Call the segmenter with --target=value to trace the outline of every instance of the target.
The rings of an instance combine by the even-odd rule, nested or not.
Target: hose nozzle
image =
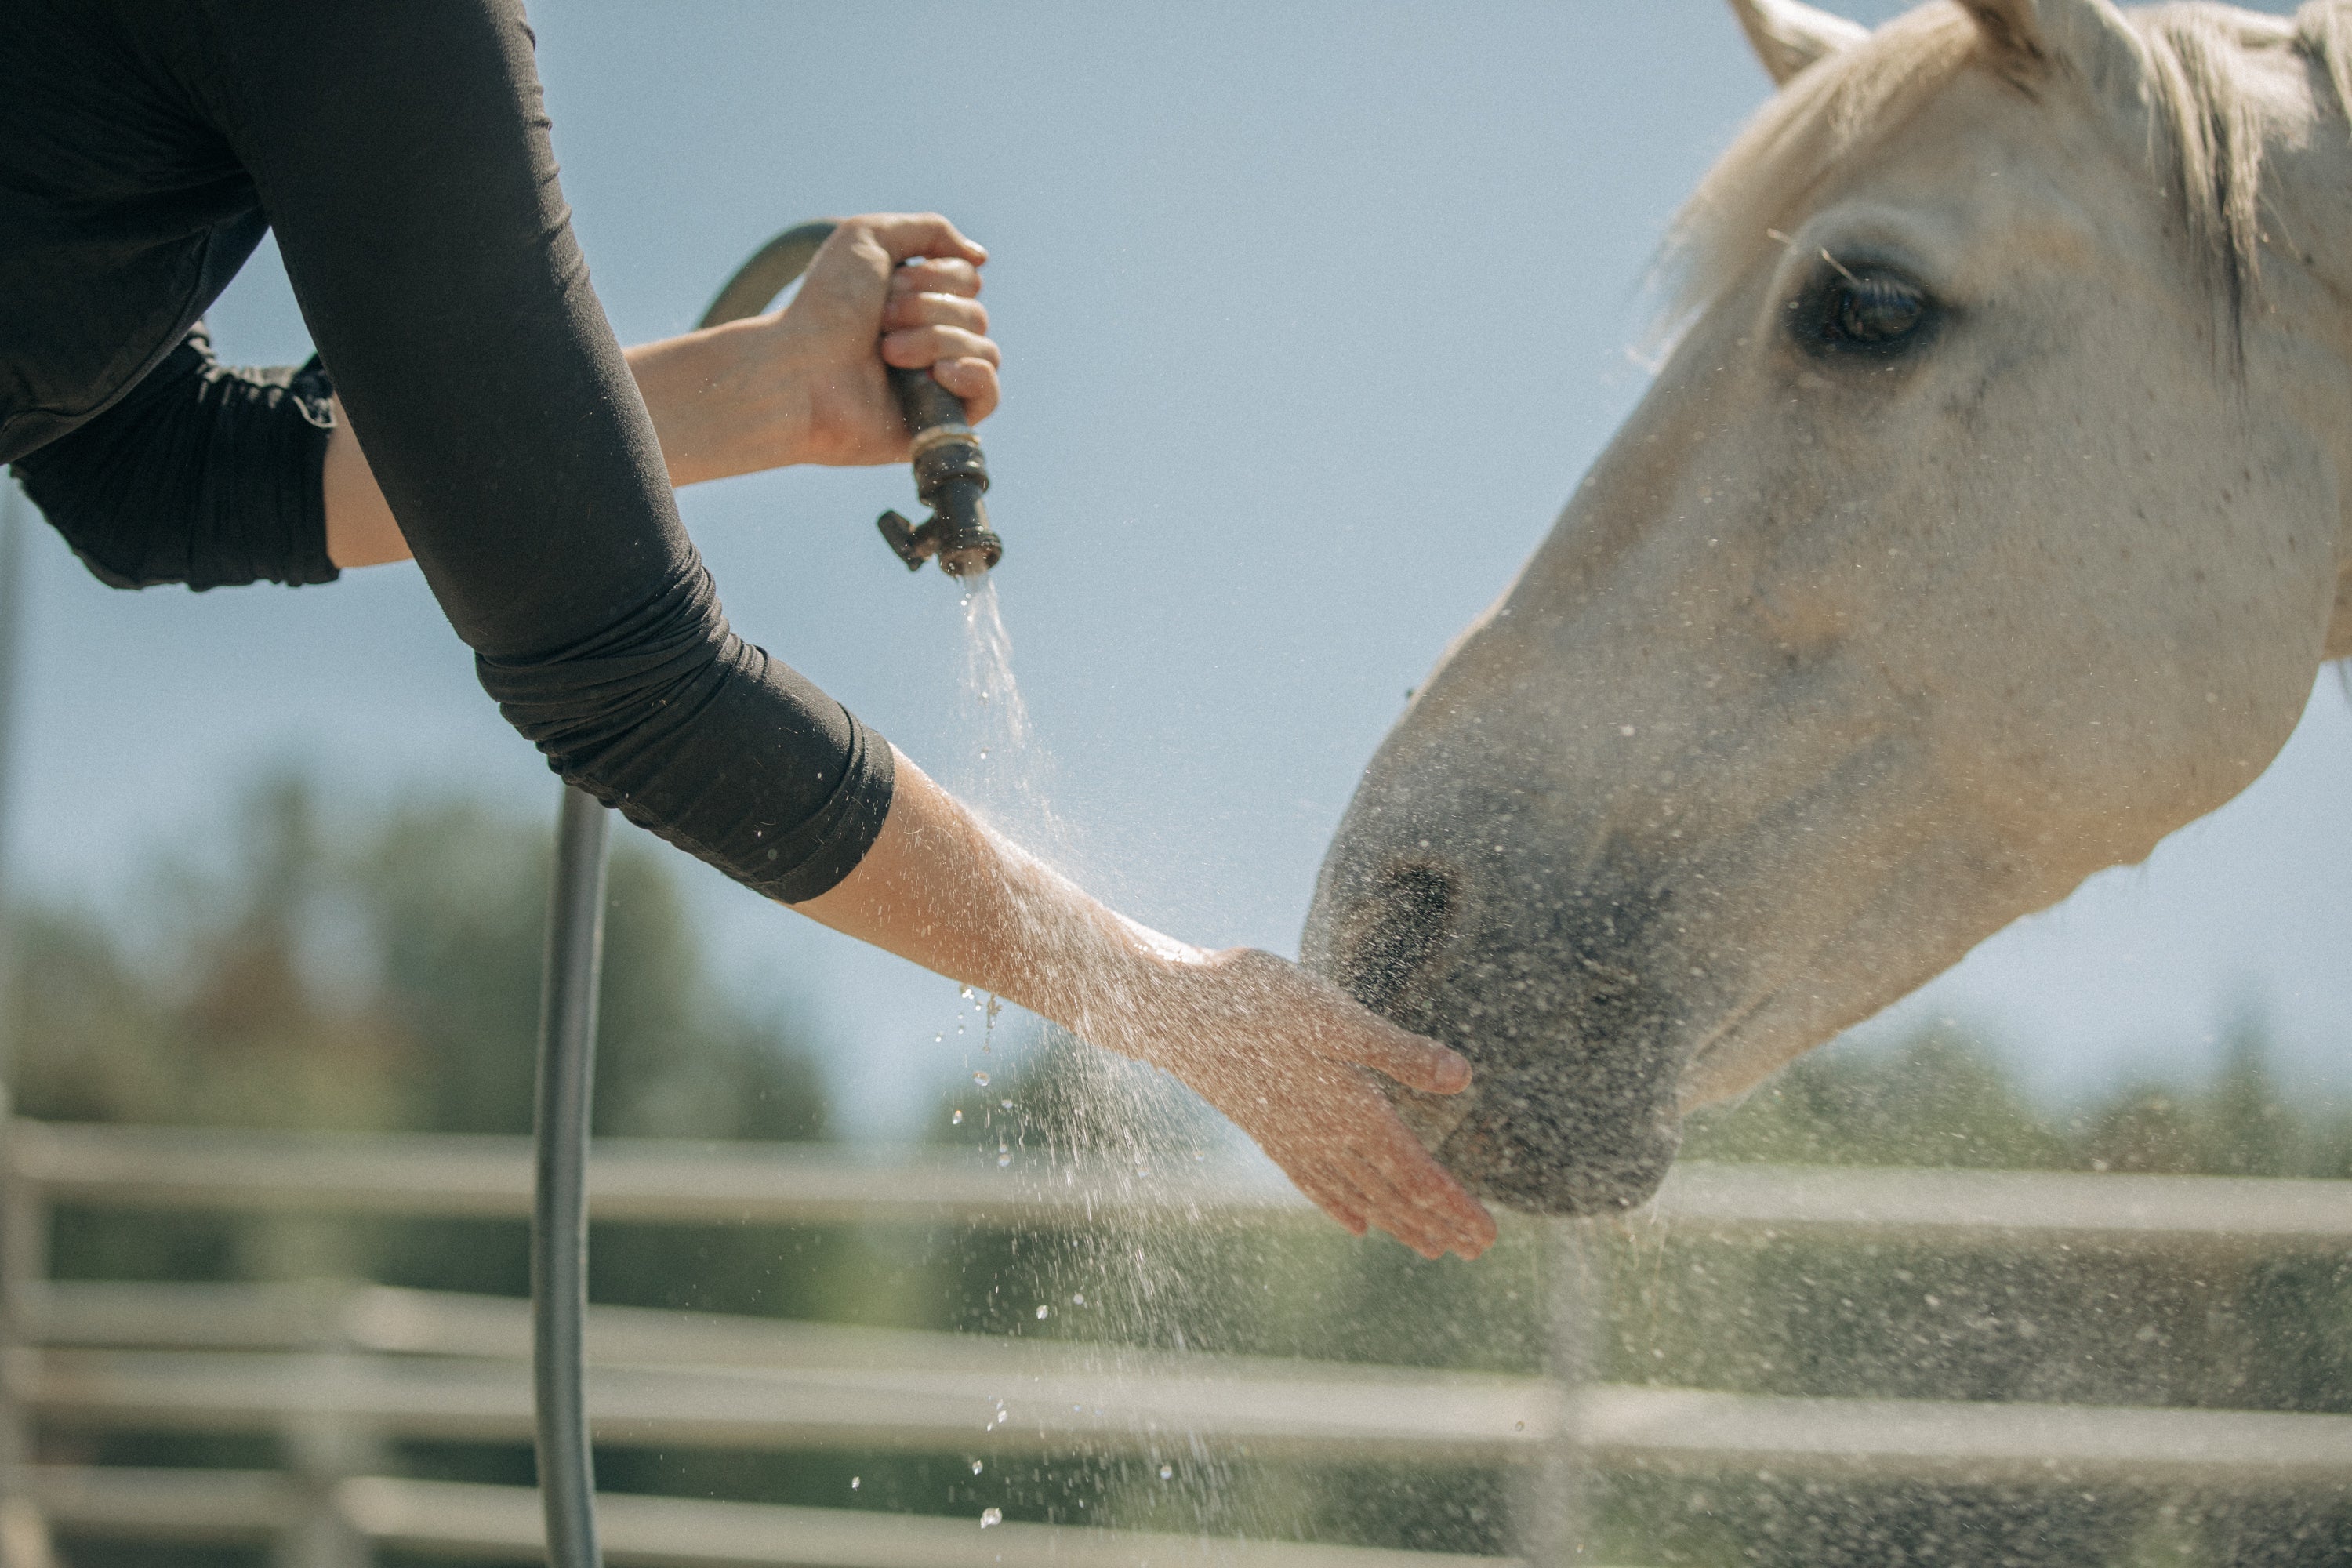
[[[911,455],[919,498],[933,514],[919,526],[894,510],[883,512],[877,524],[892,551],[913,571],[936,556],[943,572],[961,580],[982,575],[1002,559],[1003,542],[991,529],[983,499],[990,482],[984,457],[961,400],[938,383],[929,371],[890,367],[887,375],[913,442]],[[804,271],[835,226],[829,221],[803,224],[777,236],[740,268],[707,310],[700,323],[705,328],[761,313]]]
[[[911,458],[919,499],[933,514],[919,526],[893,510],[877,518],[877,528],[889,546],[913,572],[936,556],[942,571],[959,579],[984,574],[1001,560],[1003,542],[991,529],[983,498],[990,484],[984,456],[961,402],[927,371],[893,368],[888,375],[913,438]]]

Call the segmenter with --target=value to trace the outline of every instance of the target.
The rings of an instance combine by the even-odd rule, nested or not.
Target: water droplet
[[[934,1039],[935,1045],[944,1043],[944,1032],[940,1033],[935,1033]]]
[[[971,1469],[972,1474],[977,1475],[982,1474],[983,1468],[983,1461],[975,1459],[971,1462]]]
[[[1001,1147],[996,1161],[998,1168],[1008,1168],[1012,1162],[1012,1158],[1009,1152]]]
[[[1524,1420],[1519,1420],[1514,1422],[1514,1430],[1524,1431],[1526,1424]]]
[[[979,755],[982,760],[987,760],[990,756],[990,750],[984,747],[980,749]]]
[[[1000,1101],[1001,1109],[1010,1110],[1013,1109],[1013,1101],[1008,1098]]]
[[[962,1000],[967,1002],[975,1000],[975,993],[972,987],[967,985],[961,988],[960,995]]]
[[[996,1424],[1001,1425],[1010,1421],[1009,1412],[1000,1411],[995,1417]]]
[[[988,1073],[983,1070],[973,1073],[973,1080],[977,1086],[984,1088],[989,1085],[990,1079]]]
[[[862,1479],[858,1477],[852,1477],[849,1483],[850,1489],[859,1489]]]
[[[1203,1152],[1196,1149],[1192,1153],[1192,1158],[1197,1162],[1203,1162],[1205,1157]]]
[[[1045,1304],[1039,1304],[1035,1310],[1036,1320],[1043,1321],[1049,1317],[1049,1307]]]
[[[1159,1468],[1159,1476],[1163,1481],[1172,1479],[1172,1467],[1163,1463]]]
[[[1076,1292],[1071,1299],[1074,1305],[1082,1307],[1087,1303],[1083,1292]]]
[[[984,1530],[1001,1522],[1003,1516],[1000,1509],[992,1507],[983,1510],[980,1517],[980,1527]]]
[[[964,1119],[964,1113],[960,1108],[951,1112],[951,1125],[961,1125]]]

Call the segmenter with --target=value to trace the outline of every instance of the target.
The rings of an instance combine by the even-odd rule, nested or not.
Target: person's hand
[[[793,907],[827,926],[1016,1003],[1100,1046],[1171,1071],[1237,1124],[1317,1203],[1356,1235],[1377,1226],[1433,1259],[1449,1249],[1474,1258],[1496,1239],[1494,1220],[1404,1126],[1370,1076],[1375,1070],[1413,1089],[1449,1095],[1468,1087],[1472,1069],[1459,1055],[1370,1014],[1338,988],[1267,952],[1239,949],[1212,953],[1153,931],[1113,911],[981,823],[903,755],[894,752],[897,786],[881,832],[856,868],[833,889]]]
[[[977,299],[986,252],[939,215],[871,215],[843,220],[813,260],[798,296],[774,321],[776,362],[805,380],[808,402],[802,462],[847,466],[904,461],[910,439],[882,367],[929,370],[937,382],[962,400],[975,425],[993,412],[999,400],[998,346],[987,337],[988,313]]]
[[[1495,1241],[1497,1227],[1486,1211],[1408,1130],[1370,1077],[1375,1070],[1407,1087],[1441,1095],[1461,1092],[1472,1080],[1468,1061],[1437,1043],[1414,1036],[1362,1008],[1338,988],[1268,952],[1236,948],[1176,965],[1172,998],[1148,1008],[1127,1048],[1171,1071],[1245,1131],[1307,1196],[1356,1235],[1376,1226],[1431,1259],[1450,1250],[1473,1259]]]
[[[785,309],[629,349],[627,358],[653,419],[673,484],[679,485],[802,463],[856,467],[904,461],[910,439],[883,367],[924,368],[964,402],[970,420],[984,420],[997,406],[999,350],[986,334],[988,313],[977,300],[986,252],[938,215],[870,215],[842,220],[812,261],[791,304]]]

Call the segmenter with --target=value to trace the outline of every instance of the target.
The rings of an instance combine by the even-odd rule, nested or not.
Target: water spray
[[[553,1568],[602,1568],[595,1520],[593,1457],[583,1398],[587,1235],[585,1160],[590,1133],[609,823],[606,808],[584,792],[567,785],[560,813],[546,944],[534,1112],[537,1148],[530,1256],[536,1454],[549,1561]],[[888,369],[890,384],[912,439],[911,460],[919,500],[932,514],[919,526],[891,510],[877,521],[885,541],[911,571],[936,557],[943,573],[969,583],[980,580],[1002,559],[1003,542],[990,528],[983,499],[990,481],[982,448],[961,400],[939,384],[929,370]],[[719,292],[699,323],[704,329],[763,312],[805,268],[836,226],[822,221],[787,229],[753,255]]]

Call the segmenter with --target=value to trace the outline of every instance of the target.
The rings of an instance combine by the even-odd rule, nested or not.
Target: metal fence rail
[[[1504,1377],[598,1307],[590,1319],[591,1406],[602,1442],[679,1447],[975,1450],[1140,1455],[1221,1449],[1324,1460],[1502,1467],[1549,1485],[1563,1460],[1614,1470],[2151,1486],[2328,1493],[2352,1490],[2352,1416],[2254,1412],[1774,1397]],[[142,1285],[47,1281],[42,1247],[55,1206],[520,1217],[530,1200],[527,1140],[278,1135],[16,1123],[0,1156],[14,1345],[0,1368],[16,1403],[52,1428],[276,1432],[291,1436],[299,1476],[39,1470],[36,1490],[58,1523],[97,1532],[312,1542],[280,1558],[358,1563],[376,1544],[531,1558],[538,1519],[528,1492],[394,1480],[370,1474],[382,1441],[407,1436],[522,1441],[530,1431],[526,1312],[519,1300],[363,1287]],[[1825,1237],[1956,1247],[2352,1257],[2352,1183],[2029,1173],[1686,1166],[1633,1224],[1691,1237],[1764,1242]],[[1202,1171],[1003,1170],[950,1153],[613,1142],[591,1168],[591,1209],[608,1221],[1088,1225],[1110,1219],[1290,1223],[1313,1214],[1288,1188]],[[983,1562],[1229,1563],[1256,1568],[1384,1568],[1448,1560],[1347,1548],[1202,1541],[950,1521],[619,1497],[607,1526],[615,1562],[875,1564]]]
[[[1949,1246],[2088,1246],[2270,1253],[2352,1254],[2352,1182],[1996,1171],[1718,1165],[1685,1161],[1630,1223],[1663,1225],[1676,1234],[1789,1239],[1822,1234]],[[1079,1224],[1170,1217],[1312,1221],[1317,1211],[1286,1184],[1185,1163],[1141,1175],[1125,1169],[999,1170],[990,1159],[928,1149],[852,1149],[607,1138],[591,1159],[590,1204],[599,1219],[647,1222]],[[530,1140],[502,1137],[285,1133],[19,1123],[10,1131],[7,1170],[47,1202],[158,1210],[299,1211],[487,1218],[527,1216],[530,1199]]]
[[[982,1532],[969,1521],[605,1493],[598,1505],[604,1556],[614,1564],[666,1568],[998,1568],[1004,1563],[1050,1563],[1059,1568],[1523,1568],[1518,1560],[1274,1541],[1205,1540],[1193,1536],[1006,1523]],[[185,1544],[265,1543],[298,1526],[312,1505],[302,1487],[277,1472],[37,1467],[33,1492],[58,1525],[118,1538]],[[336,1483],[328,1496],[343,1529],[372,1545],[529,1563],[543,1562],[542,1522],[535,1492],[520,1487],[360,1478]]]
[[[716,1314],[599,1308],[590,1317],[592,1385],[603,1440],[676,1448],[954,1450],[986,1436],[999,1453],[1156,1453],[1171,1446],[1246,1447],[1255,1456],[1517,1466],[1542,1461],[1564,1436],[1605,1468],[1690,1473],[1765,1468],[1804,1477],[1869,1473],[1953,1481],[2183,1482],[2242,1489],[2352,1489],[2352,1416],[2302,1414],[1771,1396],[1601,1384],[1567,1395],[1547,1381],[1245,1356],[1145,1352],[1079,1343],[736,1319]],[[520,1301],[362,1286],[340,1294],[268,1287],[142,1287],[52,1285],[34,1318],[49,1348],[18,1353],[10,1380],[26,1404],[65,1426],[268,1432],[298,1419],[336,1419],[389,1436],[519,1441],[528,1436],[527,1322]],[[195,1342],[203,1351],[132,1348]]]

